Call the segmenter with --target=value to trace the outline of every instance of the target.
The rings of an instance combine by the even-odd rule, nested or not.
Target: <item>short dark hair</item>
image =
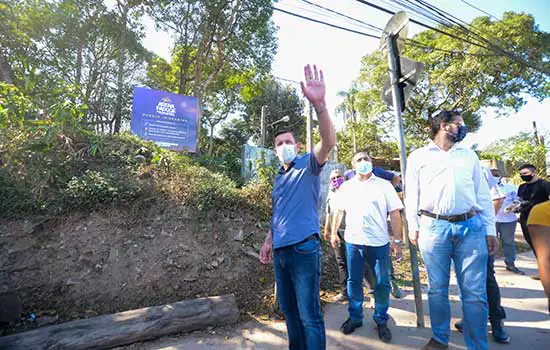
[[[372,157],[370,155],[367,150],[361,150],[363,151],[359,151],[354,154],[351,161],[352,165],[356,164],[355,163],[355,161],[354,161],[356,156],[360,154],[366,154],[371,160],[372,162]]]
[[[431,136],[433,140],[439,131],[440,131],[441,123],[451,123],[455,118],[456,117],[461,115],[462,114],[458,111],[455,110],[451,111],[447,111],[445,110],[438,113],[438,114],[433,117],[431,117],[431,121],[430,125],[431,129]]]
[[[528,169],[532,171],[536,171],[536,167],[534,165],[530,164],[524,164],[519,167],[518,171],[520,171],[524,169]]]
[[[289,130],[280,130],[276,132],[273,137],[273,142],[279,136],[283,134],[290,133],[296,141],[296,137],[293,131]]]

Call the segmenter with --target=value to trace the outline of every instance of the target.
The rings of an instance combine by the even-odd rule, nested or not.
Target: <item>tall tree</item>
[[[292,130],[300,142],[305,142],[306,124],[306,119],[304,115],[304,103],[300,98],[295,88],[289,85],[284,85],[272,79],[268,79],[260,84],[260,92],[245,103],[243,118],[249,126],[250,137],[259,144],[260,138],[261,127],[260,123],[262,106],[265,106],[266,134],[266,140],[268,145],[270,145],[275,134],[281,130]],[[285,116],[289,116],[289,122],[278,122]]]
[[[276,49],[275,28],[271,20],[272,9],[270,0],[245,1],[241,0],[192,0],[182,1],[161,0],[150,3],[150,12],[159,27],[173,34],[176,38],[173,53],[172,64],[177,66],[177,92],[186,95],[192,94],[202,100],[208,89],[215,81],[224,69],[257,70],[259,74],[268,72]]]
[[[517,62],[504,55],[475,46],[430,30],[419,33],[413,38],[418,43],[406,45],[404,56],[424,63],[426,68],[422,78],[409,99],[404,115],[407,143],[414,147],[424,142],[428,135],[425,130],[427,123],[423,116],[429,116],[440,109],[461,109],[470,130],[474,131],[478,129],[481,123],[481,114],[484,109],[492,107],[500,114],[505,115],[518,110],[525,104],[527,94],[541,100],[549,96],[550,92],[549,76],[541,71],[548,69],[550,57],[550,34],[539,29],[531,15],[506,12],[501,21],[494,21],[487,17],[478,17],[472,21],[471,26],[485,37],[492,39],[500,45],[506,44],[506,49],[530,62],[530,65],[543,67],[539,70]],[[380,92],[387,77],[387,60],[381,53],[377,52],[363,57],[361,73],[358,80],[365,88],[363,97],[359,97],[360,104],[381,104]],[[445,31],[459,33],[458,28],[445,28]],[[380,124],[389,120],[381,113]]]

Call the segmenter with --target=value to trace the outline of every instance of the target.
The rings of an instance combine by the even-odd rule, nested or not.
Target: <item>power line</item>
[[[384,30],[383,29],[371,24],[352,17],[346,15],[337,11],[322,6],[318,4],[313,3],[307,0],[301,0],[304,2],[310,5],[320,8],[324,10],[345,18],[349,19],[355,22],[360,23],[368,27],[373,30],[383,32]]]
[[[407,42],[409,42],[414,46],[420,48],[436,51],[444,52],[455,55],[472,56],[488,57],[491,56],[504,56],[501,54],[485,54],[471,53],[459,51],[455,51],[442,49],[435,47],[426,45],[422,43],[412,39],[407,39]],[[320,20],[313,19],[308,17],[296,14],[289,11],[284,10],[273,7],[274,10],[280,11],[286,14],[301,18],[310,21],[324,25],[347,31],[350,31],[355,34],[358,34],[380,39],[380,38],[369,34],[356,31],[346,28],[338,26],[333,25]],[[278,79],[290,81],[294,83],[298,83],[288,79],[280,78]],[[354,20],[359,21],[351,17],[349,18]],[[336,11],[334,12],[340,14]]]
[[[501,20],[497,17],[488,12],[487,12],[480,8],[464,0],[460,0],[460,1],[473,8],[487,15],[488,16],[493,18],[500,22]]]
[[[380,37],[375,35],[362,32],[347,28],[336,25],[319,20],[311,18],[294,13],[275,7],[273,7],[273,9],[280,12],[309,21],[320,24],[339,29],[349,32],[372,38],[379,39],[380,39]]]
[[[442,30],[424,23],[415,19],[410,18],[410,21],[417,24],[441,34],[451,37],[456,39],[470,44],[493,52],[498,51],[512,60],[531,68],[544,73],[550,74],[550,70],[543,68],[538,67],[531,64],[523,59],[500,48],[493,46],[493,48],[485,46],[479,43],[474,42],[470,40]],[[356,0],[356,1],[379,10],[393,15],[395,12],[382,7],[368,1],[362,0]]]

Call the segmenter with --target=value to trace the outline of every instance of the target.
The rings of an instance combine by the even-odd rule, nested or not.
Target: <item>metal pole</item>
[[[309,103],[309,113],[307,119],[307,137],[306,144],[307,152],[311,152],[313,148],[313,143],[312,134],[313,132],[312,127],[313,111],[313,107],[311,103]]]
[[[266,110],[266,106],[262,106],[261,109],[260,128],[261,126],[260,135],[260,147],[265,147],[266,139],[266,114],[265,116]]]
[[[406,167],[406,154],[403,124],[401,106],[404,104],[402,100],[403,96],[399,91],[398,82],[400,78],[400,73],[398,68],[399,54],[395,36],[387,35],[386,42],[388,49],[388,54],[390,81],[392,86],[392,94],[393,102],[399,134],[400,166],[402,179],[405,179]],[[409,246],[411,265],[415,302],[415,308],[417,320],[417,327],[424,328],[424,315],[422,299],[422,295],[418,265],[419,265],[416,245],[408,244]],[[405,238],[408,242],[408,227],[405,216],[403,216]],[[406,182],[403,182],[405,187]]]

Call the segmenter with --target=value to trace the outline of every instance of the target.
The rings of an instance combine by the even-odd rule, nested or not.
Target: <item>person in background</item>
[[[501,304],[501,299],[499,286],[495,276],[494,265],[494,256],[489,256],[487,263],[487,271],[486,288],[489,314],[489,318],[491,325],[491,330],[494,341],[498,343],[506,344],[510,342],[510,337],[504,328],[503,321],[506,317],[506,313]],[[485,167],[482,167],[482,171],[490,189],[493,202],[493,206],[496,214],[502,209],[505,197],[498,184],[499,179],[494,177],[491,170]],[[463,323],[461,319],[454,325],[461,333],[463,330]]]
[[[392,185],[397,193],[399,198],[403,200],[402,186],[401,181],[401,176],[380,167],[373,167],[373,174],[377,177],[389,181]],[[395,298],[400,299],[404,297],[404,294],[399,287],[395,274],[392,257],[390,255],[390,275],[391,293]],[[344,173],[346,180],[348,180],[354,177],[356,173],[352,168]],[[370,267],[367,265],[366,267],[368,276],[375,275],[375,271],[369,271]],[[369,283],[370,285],[370,278],[368,278]],[[372,284],[371,287],[372,290]]]
[[[540,277],[544,290],[548,299],[548,311],[550,317],[550,199],[534,206],[531,211],[528,218],[527,223],[534,248],[535,249]]]
[[[456,111],[442,111],[430,120],[432,141],[427,145],[412,152],[409,157],[405,182],[405,205],[409,230],[409,238],[412,244],[418,245],[428,273],[428,298],[432,331],[432,337],[422,350],[448,349],[450,330],[451,311],[449,299],[450,266],[453,261],[460,291],[464,321],[464,336],[467,349],[484,350],[488,349],[488,311],[486,287],[488,256],[496,253],[498,246],[495,229],[494,210],[488,185],[483,176],[479,159],[473,150],[459,144],[467,134],[467,128],[460,113]]]
[[[342,241],[333,249],[338,267],[338,273],[341,292],[334,297],[333,301],[339,302],[347,300],[347,281],[348,277],[345,250],[345,242],[343,238],[345,227],[345,218],[343,218],[337,233]],[[344,176],[341,170],[335,168],[330,175],[330,188],[327,196],[326,205],[326,213],[323,238],[327,241],[330,241],[331,228],[332,218],[334,214],[333,206],[333,202],[336,192],[345,181]]]
[[[520,216],[519,221],[525,239],[534,252],[534,250],[527,224],[527,220],[532,207],[547,200],[550,195],[550,183],[537,175],[535,166],[531,164],[524,164],[519,169],[520,178],[526,183],[521,184],[518,189],[518,197],[523,201],[520,210]]]
[[[344,183],[337,194],[336,206],[338,210],[332,225],[331,243],[334,248],[339,242],[338,229],[345,212],[346,215],[346,228],[344,233],[348,270],[348,292],[349,300],[348,304],[349,318],[341,325],[341,331],[345,334],[350,334],[357,328],[363,326],[363,287],[362,283],[365,261],[375,269],[377,280],[374,288],[375,296],[375,309],[373,318],[377,325],[379,339],[388,344],[392,338],[391,332],[387,325],[389,317],[387,313],[390,302],[390,292],[391,288],[389,278],[390,248],[397,256],[401,258],[401,238],[402,232],[400,210],[403,206],[391,184],[373,175],[371,157],[365,152],[359,152],[352,158],[352,165],[357,174],[354,178]],[[389,214],[396,240],[390,242],[387,220]]]
[[[498,188],[502,192],[505,197],[502,206],[496,216],[496,230],[503,249],[505,266],[507,271],[523,275],[525,274],[515,266],[516,253],[515,240],[515,234],[517,223],[517,217],[515,213],[507,209],[511,206],[518,200],[517,187],[510,183],[503,183],[500,169],[491,169],[492,176],[496,179]]]
[[[311,153],[298,156],[299,146],[292,131],[281,131],[274,137],[275,153],[282,165],[274,181],[272,196],[272,216],[271,225],[260,251],[260,262],[264,264],[273,263],[278,299],[285,318],[290,349],[322,350],[326,349],[326,338],[324,322],[320,302],[320,284],[322,255],[319,237],[320,227],[318,212],[318,203],[320,196],[320,173],[329,156],[330,151],[336,142],[336,134],[325,103],[325,85],[322,71],[308,65],[304,69],[306,83],[301,82],[302,92],[316,111],[320,136],[320,140]]]

